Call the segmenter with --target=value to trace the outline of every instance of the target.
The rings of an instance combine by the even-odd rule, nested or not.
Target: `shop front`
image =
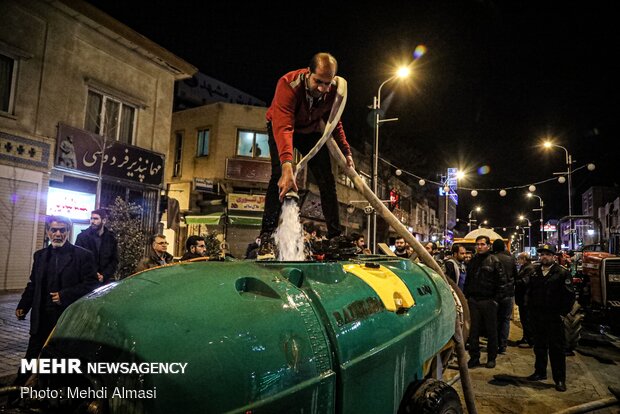
[[[56,160],[50,178],[48,197],[48,214],[60,214],[67,215],[73,219],[75,228],[73,240],[80,231],[88,226],[91,211],[97,207],[106,208],[114,204],[117,197],[143,207],[141,220],[144,231],[149,234],[157,232],[159,219],[159,200],[163,179],[164,155],[135,146],[107,140],[103,137],[84,130],[66,125],[60,124],[58,128]]]

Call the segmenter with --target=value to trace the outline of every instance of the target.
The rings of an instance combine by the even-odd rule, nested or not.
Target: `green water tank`
[[[146,271],[92,293],[69,307],[63,315],[43,352],[47,358],[80,358],[83,367],[88,363],[186,363],[183,373],[147,373],[68,375],[42,377],[50,387],[73,387],[107,389],[107,396],[79,402],[112,413],[230,412],[253,413],[393,413],[397,411],[410,385],[424,378],[434,357],[450,345],[455,325],[455,306],[448,285],[429,268],[404,260],[370,257],[365,259],[337,262],[265,262],[243,261],[182,263]],[[116,389],[157,392],[155,398],[112,397]]]

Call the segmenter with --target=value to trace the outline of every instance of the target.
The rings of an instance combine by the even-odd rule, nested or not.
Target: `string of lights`
[[[512,190],[526,188],[531,192],[536,191],[536,186],[556,180],[561,183],[565,182],[565,178],[563,175],[559,177],[554,177],[527,184],[511,186],[499,188],[479,188],[459,187],[459,189],[464,190],[472,191],[472,196],[477,196],[477,193],[481,191],[499,191],[501,196],[505,196],[507,190]],[[444,187],[444,183],[425,178],[415,174],[407,170],[400,168],[389,161],[381,157],[378,158],[386,164],[396,169],[396,175],[400,177],[403,173],[413,177],[419,180],[418,184],[423,187],[427,183],[440,187]],[[573,173],[585,168],[592,172],[595,168],[595,165],[590,162],[572,170]]]

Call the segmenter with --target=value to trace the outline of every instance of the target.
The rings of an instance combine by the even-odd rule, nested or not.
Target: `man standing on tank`
[[[258,255],[258,259],[273,255],[273,245],[272,234],[277,227],[281,211],[281,202],[288,191],[298,191],[293,166],[293,149],[297,148],[301,153],[306,154],[311,150],[321,137],[337,94],[336,81],[337,61],[330,53],[318,53],[312,57],[308,67],[287,73],[279,79],[272,103],[266,114],[271,162],[271,176],[266,195]],[[320,190],[322,212],[326,221],[330,245],[346,244],[351,245],[342,235],[340,223],[335,181],[332,173],[330,156],[327,148],[323,146],[308,164]],[[348,166],[354,169],[354,164],[341,121],[339,119],[332,135],[344,154]]]

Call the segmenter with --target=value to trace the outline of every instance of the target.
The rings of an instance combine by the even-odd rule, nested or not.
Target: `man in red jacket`
[[[266,114],[272,172],[267,191],[261,233],[261,246],[258,254],[259,258],[268,256],[273,250],[271,235],[277,227],[281,211],[281,203],[286,193],[292,190],[297,191],[293,165],[293,148],[297,148],[303,154],[309,152],[321,137],[331,111],[336,95],[335,79],[337,70],[337,60],[328,53],[318,53],[311,59],[309,67],[289,72],[279,79],[272,103]],[[341,231],[335,181],[332,173],[329,152],[324,145],[308,164],[320,190],[322,211],[326,221],[328,232],[328,238],[336,243],[340,243]],[[346,158],[348,167],[354,168],[354,164],[341,121],[339,120],[332,134]]]

